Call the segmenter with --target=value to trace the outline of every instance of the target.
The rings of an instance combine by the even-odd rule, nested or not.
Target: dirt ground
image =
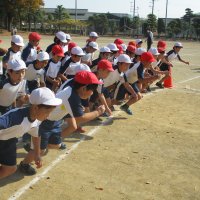
[[[199,43],[189,42],[183,42],[184,47],[180,54],[184,60],[190,60],[190,67],[175,61],[173,71],[174,88],[161,90],[153,86],[153,92],[145,96],[142,100],[131,107],[134,112],[134,116],[129,116],[121,111],[116,107],[113,120],[104,118],[101,119],[107,122],[103,126],[99,126],[102,122],[98,120],[84,126],[87,131],[85,135],[76,133],[65,139],[69,151],[63,151],[51,150],[48,155],[43,158],[44,165],[35,176],[28,177],[18,172],[8,178],[0,181],[0,199],[40,200],[47,199],[52,200],[56,199],[73,200],[196,200],[200,199],[200,83],[200,68],[199,55],[200,47]],[[41,46],[44,48],[52,41],[53,37],[47,36],[43,36],[43,40]],[[18,155],[18,164],[26,154],[19,144]],[[111,38],[99,38],[99,44],[102,46],[114,40]],[[73,41],[79,41],[80,47],[84,44],[86,38],[77,38],[73,37]],[[0,37],[4,42],[5,48],[9,41],[9,37]],[[173,42],[168,42],[168,51],[172,46]]]

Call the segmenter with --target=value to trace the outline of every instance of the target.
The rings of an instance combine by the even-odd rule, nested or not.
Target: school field
[[[134,112],[134,116],[129,116],[116,106],[113,119],[102,118],[93,122],[83,127],[88,131],[84,134],[73,133],[71,137],[64,140],[69,149],[65,151],[50,150],[48,155],[43,158],[43,166],[35,176],[24,176],[19,172],[0,182],[0,200],[12,200],[16,199],[25,200],[53,200],[57,199],[62,200],[200,200],[200,52],[200,43],[190,42],[183,42],[184,47],[180,53],[183,59],[191,61],[189,66],[176,62],[174,63],[173,74],[174,88],[161,90],[153,86],[153,91],[144,97],[142,100],[131,107]],[[54,36],[43,36],[41,43],[41,47],[45,47],[52,42]],[[98,42],[100,46],[106,45],[108,43],[114,41],[114,38],[99,38]],[[0,45],[4,47],[9,47],[11,37],[1,36],[0,37],[4,42]],[[73,37],[71,38],[81,46],[85,44],[86,37]],[[19,144],[18,155],[18,163],[24,158],[25,152]],[[168,42],[168,51],[171,48],[174,42]],[[131,39],[123,39],[126,43]],[[27,40],[27,34],[24,38]]]

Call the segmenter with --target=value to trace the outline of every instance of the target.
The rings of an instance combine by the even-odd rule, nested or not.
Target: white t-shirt
[[[47,73],[46,71],[46,76],[48,76],[52,78],[56,78],[60,69],[61,65],[61,62],[60,61],[56,63],[55,63],[51,61],[50,61],[48,65],[49,65],[48,68]]]

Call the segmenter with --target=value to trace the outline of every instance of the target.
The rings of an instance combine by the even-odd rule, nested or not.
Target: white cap
[[[136,44],[138,44],[142,42],[142,39],[137,39],[135,40]]]
[[[82,71],[86,71],[91,72],[91,70],[89,66],[85,64],[82,63],[80,64],[81,63],[77,64],[74,66],[73,65],[74,69],[74,70],[76,73]]]
[[[69,42],[66,40],[66,34],[64,32],[60,31],[56,33],[56,36],[61,42],[65,43]]]
[[[12,42],[19,46],[24,46],[23,38],[19,35],[13,35],[11,41]]]
[[[94,49],[98,50],[98,44],[95,42],[89,42],[89,44],[88,45]]]
[[[126,51],[127,47],[127,45],[123,43],[121,44],[123,51]]]
[[[111,43],[106,46],[112,51],[118,51],[119,50],[116,45],[117,44]]]
[[[37,56],[37,60],[42,61],[51,59],[49,57],[49,54],[46,52],[42,51],[38,53]]]
[[[49,88],[45,87],[40,87],[42,88],[38,88],[32,91],[32,94],[31,92],[29,100],[31,104],[36,105],[40,105],[40,104],[52,106],[57,106],[61,104],[62,102],[62,100],[58,98],[55,97],[55,95]]]
[[[74,47],[73,47],[71,51],[71,54],[81,56],[85,55],[82,49],[78,46]]]
[[[117,57],[118,61],[118,62],[131,63],[132,63],[131,60],[129,56],[125,54],[120,54],[118,58]]]
[[[135,55],[140,55],[138,56],[142,55],[142,53],[146,52],[146,49],[142,48],[137,48],[135,51]]]
[[[90,32],[89,36],[92,37],[98,37],[98,34],[95,32]]]
[[[26,65],[24,61],[23,60],[18,58],[13,58],[15,59],[11,59],[8,63],[8,65],[7,69],[11,69],[15,71],[21,70],[22,69],[26,69]]]
[[[158,48],[152,47],[151,47],[148,52],[152,53],[152,55],[160,55],[160,54],[157,49]]]
[[[66,38],[67,40],[71,40],[71,38],[70,34],[66,34]]]
[[[105,47],[100,48],[100,52],[103,53],[101,52],[107,53],[111,53],[110,49],[109,48],[105,46]]]
[[[174,45],[174,47],[178,47],[183,48],[183,47],[182,43],[178,42],[177,41]]]

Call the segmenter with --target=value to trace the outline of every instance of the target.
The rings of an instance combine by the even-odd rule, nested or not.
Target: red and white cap
[[[24,69],[26,69],[26,65],[24,61],[23,60],[18,58],[13,58],[15,59],[11,59],[9,62],[8,60],[8,64],[7,69],[10,69],[14,71],[18,71]]]
[[[68,42],[66,38],[66,34],[64,32],[60,31],[56,33],[56,36],[61,42],[66,43]]]
[[[41,35],[36,32],[31,32],[28,37],[30,38],[28,39],[34,41],[32,40],[36,41],[39,41],[41,39]]]
[[[98,50],[99,48],[98,49],[98,44],[95,42],[89,42],[88,46],[92,47],[94,49]]]
[[[143,42],[142,39],[137,39],[135,40],[136,44],[142,43]]]
[[[71,38],[70,34],[66,34],[66,38],[67,40],[71,40]]]
[[[24,46],[23,38],[19,35],[13,35],[11,41],[12,42],[19,46]]]
[[[82,84],[88,85],[91,84],[103,84],[103,82],[99,81],[94,73],[86,71],[79,71],[81,72],[77,72],[74,78],[74,81],[79,83]]]
[[[46,52],[44,51],[42,51],[38,53],[37,56],[37,60],[42,61],[49,60],[50,58],[49,59],[49,54]]]
[[[116,45],[117,44],[111,43],[106,46],[111,50],[109,51],[118,51],[119,50]]]
[[[40,87],[42,88],[38,88],[32,91],[32,93],[30,95],[29,100],[32,105],[41,105],[56,106],[60,105],[62,103],[62,99],[56,98],[55,95],[49,88],[45,87]]]
[[[100,48],[100,52],[103,53],[111,53],[110,49],[108,47],[104,46],[105,47]]]
[[[124,44],[121,44],[123,51],[125,52],[127,48],[127,45],[123,43]]]
[[[148,52],[152,53],[152,55],[156,55],[154,56],[160,55],[160,54],[157,49],[158,48],[151,47]]]
[[[114,71],[113,67],[111,62],[105,59],[102,59],[102,60],[98,62],[97,69],[101,69],[110,71],[110,72]]]
[[[62,57],[66,56],[64,54],[63,48],[59,45],[54,45],[52,49],[52,53],[55,55]]]
[[[130,63],[131,65],[132,62],[129,56],[125,54],[120,54],[122,55],[119,55],[118,59],[117,57],[118,61],[119,62],[126,63]]]
[[[98,38],[99,37],[97,33],[95,32],[90,32],[89,36],[91,37],[95,37]]]
[[[157,61],[156,60],[153,56],[152,53],[148,52],[144,52],[141,56],[141,61],[151,62],[150,63]]]
[[[82,49],[83,48],[81,48],[78,46],[74,47],[73,47],[71,51],[72,56],[73,55],[84,56],[85,54]]]

